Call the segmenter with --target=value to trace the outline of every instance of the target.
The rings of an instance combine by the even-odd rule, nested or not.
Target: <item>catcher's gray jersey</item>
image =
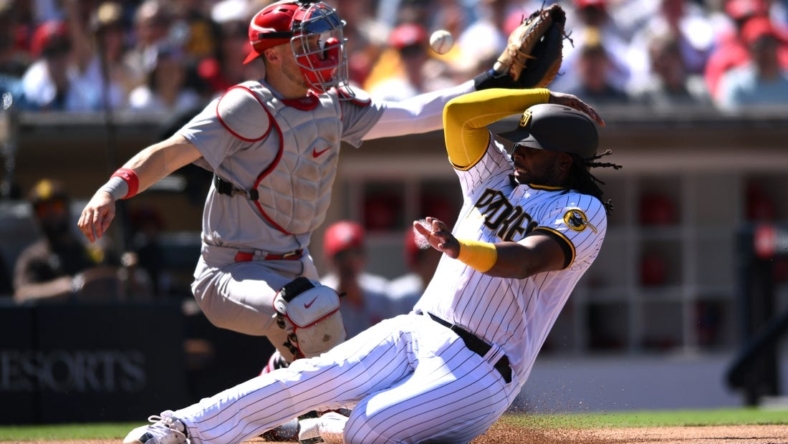
[[[249,81],[232,88],[222,97],[215,100],[181,130],[180,134],[197,147],[203,157],[197,163],[242,190],[256,190],[260,196],[256,201],[241,195],[230,196],[217,193],[216,187],[212,186],[207,197],[203,218],[203,242],[208,245],[259,250],[281,253],[307,247],[313,230],[324,220],[335,175],[341,140],[358,147],[361,139],[377,122],[384,110],[381,106],[366,102],[339,100],[336,91],[295,100],[281,100],[275,97],[265,85],[257,81]]]
[[[253,200],[244,195],[228,195],[219,193],[214,182],[207,196],[203,217],[202,253],[195,270],[192,291],[201,309],[214,325],[251,335],[266,335],[288,361],[294,358],[283,344],[285,332],[274,324],[272,301],[277,291],[288,282],[299,276],[317,280],[318,275],[307,249],[312,231],[322,222],[329,204],[342,139],[355,147],[381,117],[383,106],[364,102],[339,100],[336,92],[310,96],[296,100],[279,100],[262,82],[250,81],[233,87],[222,97],[215,100],[179,132],[204,155],[197,164],[211,171],[240,190],[252,190],[260,196]],[[289,260],[260,260],[270,253],[283,254],[300,249],[306,250]],[[240,262],[238,253],[247,255]]]

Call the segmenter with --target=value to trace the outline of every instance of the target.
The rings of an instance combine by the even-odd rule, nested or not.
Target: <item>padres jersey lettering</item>
[[[475,205],[484,216],[486,226],[497,233],[498,238],[505,241],[512,241],[516,235],[518,239],[522,238],[525,234],[532,232],[536,225],[529,214],[522,209],[522,207],[511,204],[504,195],[499,191],[490,189],[486,189]]]

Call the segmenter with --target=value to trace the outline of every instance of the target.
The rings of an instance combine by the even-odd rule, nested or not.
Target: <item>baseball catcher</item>
[[[565,33],[565,12],[557,3],[548,7],[538,10],[523,19],[521,23],[509,36],[506,48],[498,58],[493,68],[475,78],[476,90],[491,88],[536,88],[548,86],[558,73],[562,63],[563,40],[569,36]]]

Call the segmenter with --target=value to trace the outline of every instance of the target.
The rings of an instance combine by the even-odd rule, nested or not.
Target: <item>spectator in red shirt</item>
[[[86,107],[79,106],[76,94],[71,85],[71,78],[73,73],[72,56],[72,43],[66,23],[61,21],[50,21],[42,24],[34,32],[31,42],[31,55],[38,59],[26,71],[22,79],[22,85],[25,96],[31,108],[37,110],[73,110]]]
[[[731,69],[725,73],[720,81],[718,95],[718,103],[721,108],[727,110],[739,110],[746,107],[761,106],[786,107],[786,98],[788,98],[788,70],[780,66],[778,58],[778,50],[781,44],[785,48],[785,40],[777,31],[768,17],[757,17],[747,21],[741,33],[750,55],[750,61],[744,65]]]
[[[719,83],[723,75],[730,69],[744,65],[750,61],[750,55],[746,44],[743,40],[741,33],[744,26],[750,19],[768,16],[768,7],[763,0],[730,0],[726,3],[725,12],[732,22],[732,30],[719,35],[717,41],[716,48],[707,62],[704,75],[708,90],[714,99],[718,99]],[[778,58],[780,65],[784,68],[788,68],[788,47],[782,45],[778,50]],[[783,35],[785,30],[776,29],[777,35]]]

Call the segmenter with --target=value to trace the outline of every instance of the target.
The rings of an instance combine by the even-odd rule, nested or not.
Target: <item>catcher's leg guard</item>
[[[346,333],[339,310],[339,296],[334,289],[303,277],[299,277],[287,284],[279,291],[274,299],[274,307],[277,313],[277,324],[287,335],[286,345],[296,358],[317,356],[345,340]]]

